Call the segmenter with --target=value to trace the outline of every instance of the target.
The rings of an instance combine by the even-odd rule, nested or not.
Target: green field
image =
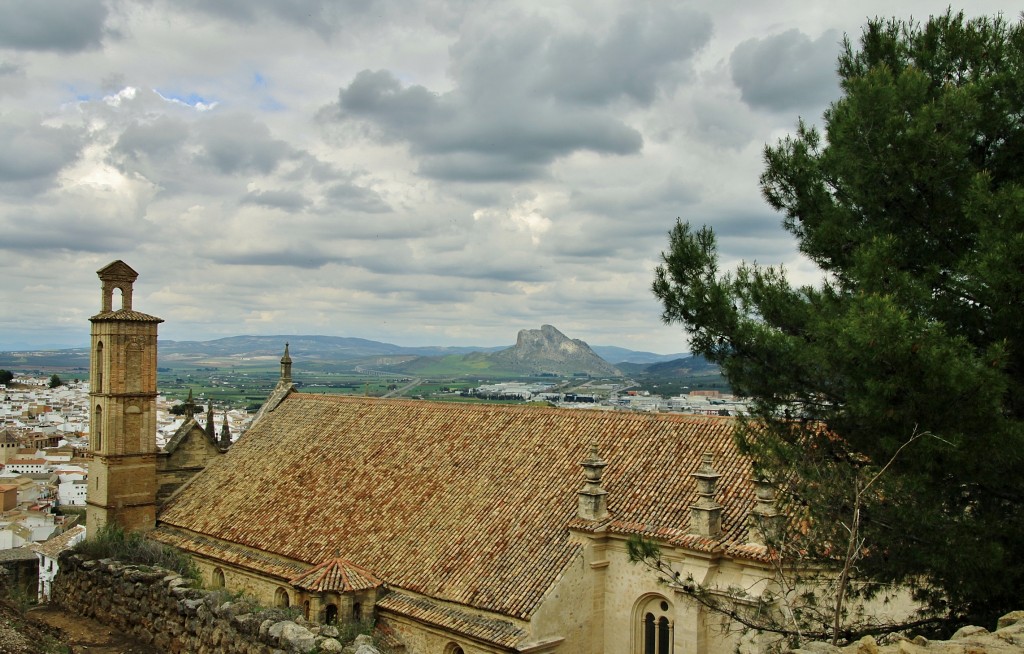
[[[515,375],[506,371],[493,370],[486,359],[453,355],[410,362],[395,361],[395,370],[389,375],[389,365],[364,361],[333,361],[316,358],[303,359],[296,363],[293,373],[295,383],[300,391],[310,393],[355,395],[404,397],[437,401],[474,402],[494,401],[460,396],[456,390],[507,381],[546,382],[563,391],[605,382],[580,378]],[[257,409],[264,402],[278,382],[280,371],[278,356],[241,357],[235,356],[191,356],[171,355],[160,359],[158,370],[158,389],[165,397],[184,401],[190,391],[200,404],[210,399],[218,409],[233,408]],[[87,379],[89,372],[88,350],[77,350],[0,353],[0,369],[46,377],[56,373],[64,380]],[[650,377],[639,374],[632,377],[637,382],[632,388],[668,397],[696,389],[730,391],[725,379],[716,373]]]

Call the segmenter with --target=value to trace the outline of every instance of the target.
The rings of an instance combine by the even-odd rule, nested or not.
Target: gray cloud
[[[339,91],[338,103],[323,115],[338,120],[356,120],[372,127],[374,137],[384,143],[407,142],[423,176],[450,182],[519,182],[547,177],[551,163],[580,151],[619,156],[639,153],[643,145],[642,133],[624,121],[620,101],[648,107],[662,90],[669,90],[690,76],[691,59],[708,41],[712,28],[708,15],[680,8],[640,6],[621,13],[608,28],[597,34],[584,31],[565,33],[549,19],[516,13],[466,26],[457,43],[450,48],[453,89],[439,94],[420,84],[404,84],[391,70],[364,70]]]
[[[102,213],[102,209],[78,204],[44,209],[28,206],[6,211],[0,217],[0,230],[3,234],[0,249],[7,252],[61,252],[96,253],[124,251],[135,247],[140,240],[144,240],[147,225],[140,221],[114,213]]]
[[[219,263],[231,265],[289,267],[304,269],[315,269],[320,268],[329,263],[336,262],[335,258],[324,254],[311,247],[272,249],[238,252],[229,252],[210,258]]]
[[[102,42],[107,12],[103,0],[49,0],[42,2],[35,0],[0,0],[0,47],[25,50],[48,50],[68,53],[98,48]]]
[[[339,95],[340,116],[362,118],[377,127],[385,141],[407,141],[413,153],[421,158],[420,173],[440,179],[471,181],[519,180],[541,177],[546,166],[558,158],[579,151],[621,155],[638,152],[643,144],[640,133],[616,119],[591,110],[570,111],[563,107],[536,105],[526,109],[519,98],[513,107],[499,101],[487,107],[469,103],[466,98],[455,92],[439,96],[420,86],[404,87],[389,71],[362,71]]]
[[[0,97],[6,96],[11,98],[23,96],[30,87],[30,81],[26,75],[24,65],[7,61],[0,61]]]
[[[375,190],[348,183],[338,183],[330,186],[324,194],[325,204],[323,211],[335,211],[340,208],[366,213],[387,213],[393,210]]]
[[[77,159],[83,142],[80,130],[70,127],[46,127],[38,124],[20,125],[4,121],[0,126],[0,183],[9,182],[35,182],[45,185],[63,168]]]
[[[296,154],[285,141],[273,138],[268,127],[246,114],[214,116],[198,123],[195,134],[202,144],[202,152],[197,157],[198,162],[212,167],[223,175],[247,172],[269,173],[275,170],[281,162]]]
[[[190,133],[189,127],[184,121],[167,116],[161,116],[146,122],[134,121],[123,130],[114,146],[113,151],[133,160],[147,160],[157,158],[165,159],[176,154],[189,137]]]
[[[546,68],[538,84],[539,88],[563,100],[592,104],[603,104],[623,95],[643,105],[651,104],[660,87],[674,85],[678,78],[687,76],[686,69],[672,70],[686,63],[708,42],[711,34],[711,22],[708,14],[668,5],[638,6],[619,16],[609,34],[602,40],[591,34],[581,34],[551,39],[545,59]]]
[[[235,23],[251,25],[270,18],[311,31],[327,39],[346,28],[350,29],[355,25],[363,26],[381,21],[398,13],[394,3],[377,0],[289,0],[285,3],[278,0],[168,0],[168,5],[189,10]]]
[[[242,200],[242,204],[252,204],[270,208],[280,209],[292,213],[303,210],[309,205],[309,201],[300,193],[295,191],[279,190],[271,190],[269,191],[254,191],[247,194]]]
[[[743,101],[751,107],[781,111],[820,106],[837,96],[838,90],[835,69],[840,37],[836,30],[825,31],[816,41],[794,28],[783,33],[769,37],[749,39],[739,44],[730,56],[730,67],[734,83],[740,88]]]

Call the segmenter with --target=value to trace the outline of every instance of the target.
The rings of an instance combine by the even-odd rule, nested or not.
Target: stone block
[[[868,635],[857,641],[857,650],[858,654],[878,654],[878,644],[872,636]]]
[[[318,651],[326,654],[329,653],[339,653],[343,651],[344,647],[339,641],[333,638],[323,638],[317,643]]]
[[[291,652],[300,653],[304,653],[312,650],[314,646],[315,636],[307,629],[290,621],[286,621],[279,636],[279,642],[281,646]]]
[[[954,633],[950,638],[950,640],[957,640],[979,635],[983,635],[989,633],[984,627],[969,625],[961,628]]]
[[[998,619],[996,627],[997,630],[1012,626],[1024,620],[1024,611],[1015,611],[1008,613]]]

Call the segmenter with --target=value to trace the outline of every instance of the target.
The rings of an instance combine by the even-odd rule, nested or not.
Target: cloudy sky
[[[590,343],[666,353],[687,351],[685,333],[661,323],[659,306],[649,291],[653,271],[676,217],[715,227],[726,266],[743,260],[785,264],[797,280],[817,279],[757,189],[762,148],[793,130],[799,115],[814,123],[839,91],[833,69],[844,33],[856,38],[868,16],[923,17],[946,10],[946,1],[719,0],[715,2],[610,0],[0,0],[0,349],[84,345],[100,300],[95,270],[118,258],[138,270],[135,308],[162,317],[161,339],[200,340],[240,334],[320,334],[361,337],[407,345],[501,345],[513,343],[517,330],[548,323]],[[1018,5],[972,0],[968,12],[1017,18]]]

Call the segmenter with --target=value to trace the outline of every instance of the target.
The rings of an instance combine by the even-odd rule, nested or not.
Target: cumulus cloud
[[[395,3],[376,0],[290,0],[284,3],[277,0],[168,0],[167,4],[172,7],[188,10],[219,18],[232,23],[254,24],[265,18],[270,18],[311,31],[326,39],[347,27],[376,22],[396,14],[400,7]]]
[[[615,156],[638,154],[644,142],[640,132],[623,120],[619,100],[645,107],[654,101],[660,89],[670,89],[687,76],[689,63],[710,36],[710,20],[703,14],[676,8],[642,6],[624,13],[601,35],[579,32],[565,34],[544,18],[514,14],[499,22],[468,29],[451,49],[451,71],[456,88],[442,93],[418,84],[405,84],[390,70],[362,70],[340,93],[335,116],[342,120],[359,120],[374,127],[381,142],[405,142],[418,161],[420,174],[439,180],[477,182],[530,180],[545,177],[552,162],[580,151]]]
[[[673,88],[678,80],[689,76],[688,63],[709,40],[711,33],[711,18],[705,13],[666,4],[662,5],[640,5],[619,16],[603,39],[587,32],[552,38],[545,44],[547,50],[541,62],[544,67],[537,84],[540,89],[566,101],[600,105],[623,96],[643,105],[651,104],[661,88]]]
[[[280,209],[287,212],[293,213],[304,209],[309,205],[309,201],[299,192],[284,190],[276,190],[260,191],[256,190],[248,193],[241,201],[246,204],[253,204],[271,208]]]
[[[16,96],[23,95],[28,88],[29,84],[23,65],[8,61],[0,61],[0,97],[5,96]]]
[[[379,193],[372,189],[346,182],[339,182],[328,187],[324,194],[324,205],[322,211],[326,212],[344,209],[365,213],[387,213],[393,210]]]
[[[273,137],[268,127],[246,114],[219,115],[197,124],[196,135],[202,144],[202,151],[197,157],[198,162],[212,167],[222,174],[246,172],[271,173],[284,160],[294,155],[292,148],[284,141]]]
[[[841,39],[837,30],[828,30],[817,39],[812,39],[795,28],[782,33],[764,38],[752,38],[739,44],[730,56],[730,67],[733,81],[740,88],[743,101],[751,107],[782,111],[811,107],[817,108],[836,96],[838,88],[835,70],[838,47]]]
[[[32,188],[39,189],[49,184],[59,171],[76,160],[83,144],[82,131],[71,126],[51,127],[40,124],[30,117],[8,115],[0,119],[0,184],[33,182]],[[20,118],[28,118],[27,124],[14,122]]]
[[[103,0],[49,0],[42,2],[35,0],[0,0],[0,47],[23,50],[47,50],[67,53],[100,48],[104,34],[104,27],[108,12]]]

